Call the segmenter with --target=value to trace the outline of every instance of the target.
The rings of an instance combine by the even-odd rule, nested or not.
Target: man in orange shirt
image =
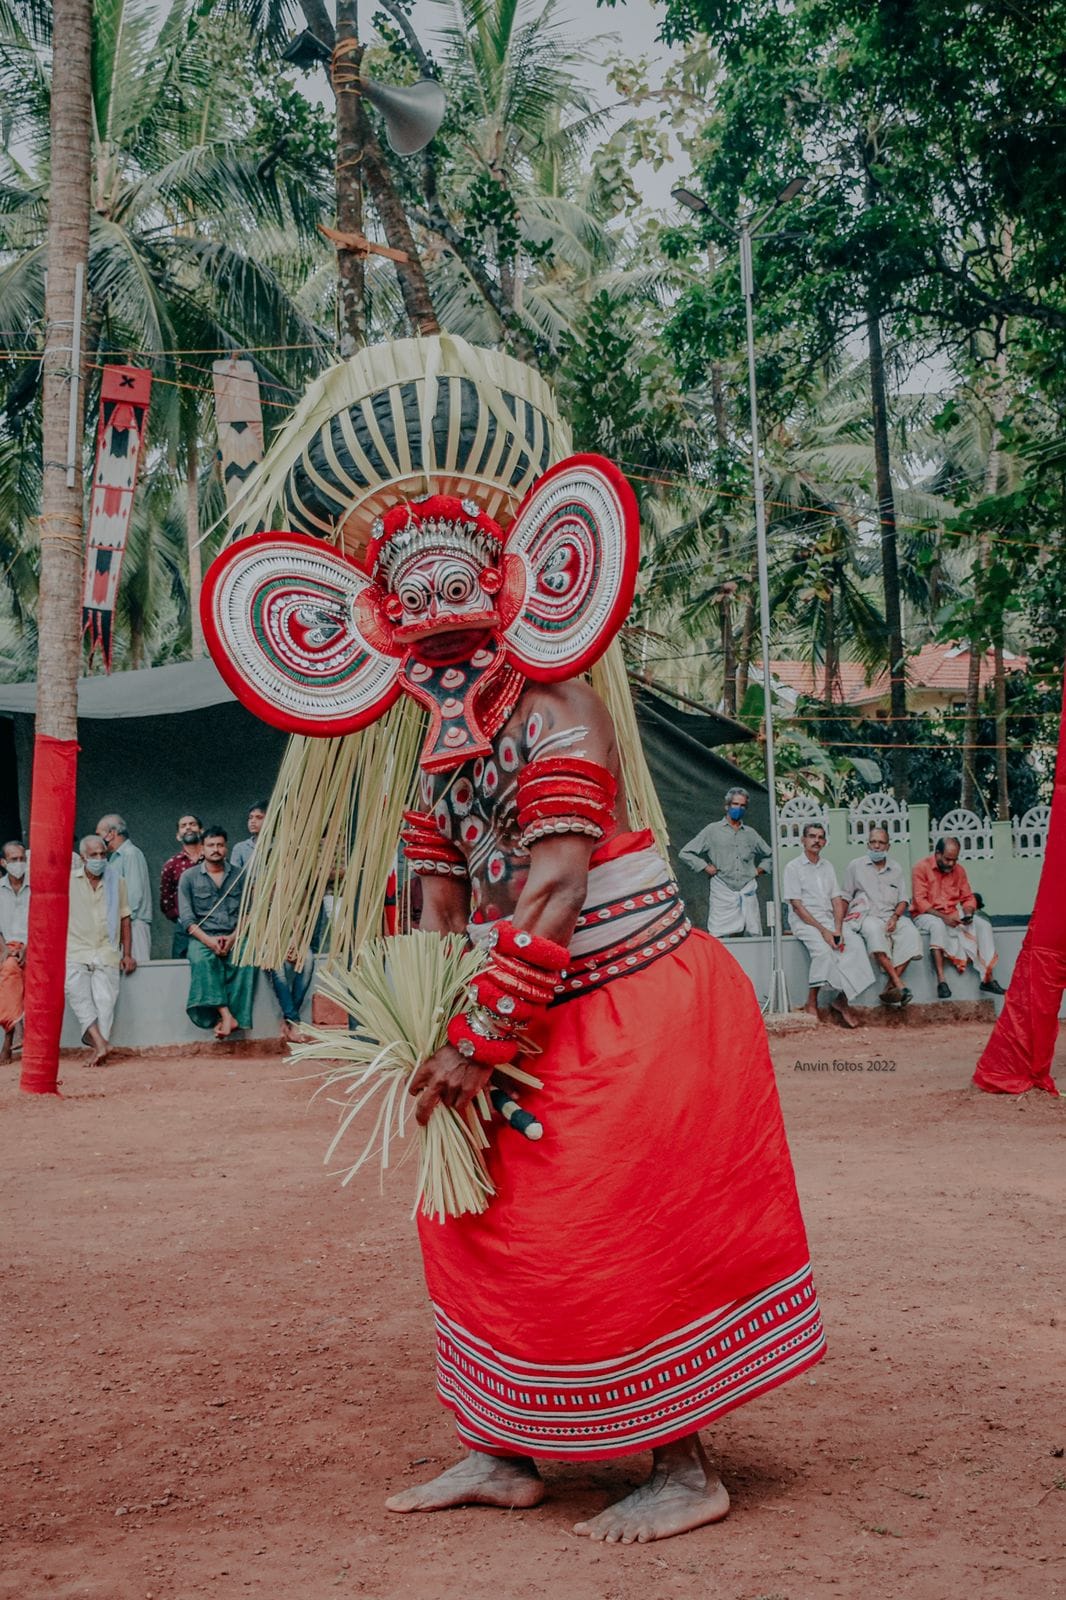
[[[961,845],[955,836],[937,839],[933,854],[914,866],[912,913],[916,926],[930,934],[930,950],[936,970],[938,999],[951,998],[951,991],[944,977],[945,957],[961,974],[971,960],[981,975],[980,990],[985,993],[1003,994],[1004,990],[992,976],[992,970],[997,960],[991,923],[976,914],[977,903],[964,869],[959,861]]]

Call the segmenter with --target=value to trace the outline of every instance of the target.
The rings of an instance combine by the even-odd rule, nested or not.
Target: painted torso
[[[480,921],[512,916],[529,873],[530,855],[519,846],[516,799],[517,778],[522,768],[532,761],[565,754],[601,761],[620,785],[615,827],[625,829],[627,824],[619,761],[613,738],[606,758],[599,738],[590,733],[590,723],[579,714],[582,698],[602,720],[603,706],[590,689],[569,682],[560,689],[527,683],[512,713],[493,741],[492,755],[466,763],[452,772],[422,776],[420,802],[425,812],[433,811],[439,831],[462,849],[470,874],[471,908]]]

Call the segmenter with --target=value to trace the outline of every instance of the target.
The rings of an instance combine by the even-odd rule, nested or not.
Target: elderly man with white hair
[[[921,936],[908,915],[911,897],[910,873],[890,857],[890,836],[884,824],[876,823],[867,830],[867,854],[850,862],[845,871],[841,892],[848,903],[845,925],[855,925],[863,940],[869,954],[885,974],[888,983],[878,998],[887,1006],[906,1006],[912,998],[911,991],[904,985],[903,976],[907,965],[922,954]]]
[[[89,834],[80,841],[80,863],[71,876],[65,992],[67,1000],[82,1030],[83,1041],[91,1047],[86,1066],[99,1067],[107,1057],[120,984],[120,973],[133,973],[137,964],[131,950],[131,921],[125,880],[108,869],[106,845],[98,834]]]
[[[745,820],[749,798],[746,789],[735,787],[726,792],[724,818],[708,825],[680,851],[680,857],[694,872],[703,872],[710,878],[708,932],[721,938],[737,935],[759,936],[762,931],[756,880],[768,870],[765,865],[772,857],[770,846]]]
[[[132,930],[132,953],[138,963],[151,960],[151,926],[153,910],[153,894],[146,859],[143,853],[130,839],[126,821],[118,813],[110,813],[101,818],[95,831],[105,844],[111,869],[125,880]]]

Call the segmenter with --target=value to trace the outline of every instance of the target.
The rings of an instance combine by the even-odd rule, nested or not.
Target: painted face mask
[[[263,533],[239,540],[214,561],[204,586],[201,608],[207,642],[221,673],[237,697],[260,718],[289,731],[323,736],[352,733],[381,717],[402,691],[430,712],[421,765],[428,772],[445,771],[488,752],[527,680],[550,682],[578,676],[600,659],[633,603],[639,549],[639,517],[634,495],[623,474],[603,457],[582,454],[553,466],[532,485],[507,532],[473,501],[439,494],[417,502],[400,501],[374,522],[370,542],[360,562],[307,535]]]

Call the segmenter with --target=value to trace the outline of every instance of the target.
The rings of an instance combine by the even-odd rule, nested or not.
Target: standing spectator
[[[16,1028],[22,1019],[24,1007],[24,973],[28,935],[29,888],[27,881],[27,854],[20,841],[7,841],[0,852],[5,870],[0,880],[0,1036],[0,1062],[7,1063],[12,1057]]]
[[[936,973],[938,998],[949,999],[952,993],[944,975],[945,958],[962,974],[971,960],[981,976],[980,988],[983,993],[1003,994],[1004,990],[991,975],[997,958],[991,924],[985,918],[976,915],[976,899],[960,861],[961,845],[957,837],[947,836],[937,840],[932,855],[921,860],[914,866],[912,911],[917,926],[930,934],[930,950]]]
[[[731,788],[725,796],[725,815],[720,821],[709,824],[680,851],[680,858],[696,872],[705,872],[710,878],[708,930],[717,937],[736,935],[759,936],[762,930],[755,880],[768,870],[761,864],[771,859],[771,848],[745,820],[749,797],[743,788]]]
[[[214,1027],[216,1039],[226,1039],[237,1029],[251,1027],[256,968],[236,965],[233,951],[244,873],[227,860],[227,835],[225,829],[213,824],[204,831],[202,861],[183,873],[178,883],[179,919],[189,936],[188,954],[190,978],[187,1012],[193,1024],[203,1029]]]
[[[845,924],[854,922],[870,954],[889,980],[878,998],[886,1005],[908,1005],[912,997],[911,991],[903,985],[903,975],[908,964],[922,954],[921,937],[908,915],[911,895],[909,877],[903,867],[889,856],[890,840],[887,828],[879,823],[870,827],[867,834],[867,854],[848,863],[841,892],[849,904]]]
[[[90,833],[80,843],[80,864],[71,877],[65,992],[69,1004],[82,1029],[83,1042],[92,1046],[87,1066],[100,1067],[107,1056],[122,972],[129,974],[136,970],[126,881],[117,873],[108,870],[107,849],[101,836]]]
[[[132,927],[132,952],[136,963],[147,963],[151,957],[151,925],[153,910],[149,872],[144,854],[129,838],[126,822],[119,814],[104,815],[97,824],[96,833],[104,841],[111,867],[125,880]]]
[[[177,839],[181,847],[177,853],[167,860],[161,871],[159,904],[163,916],[174,925],[171,952],[172,959],[182,959],[188,954],[188,935],[179,923],[178,896],[178,882],[184,871],[201,860],[203,852],[202,841],[202,823],[194,814],[186,814],[179,818],[177,829]]]
[[[853,1029],[861,1025],[848,1003],[874,982],[874,973],[858,930],[844,928],[845,904],[832,863],[820,858],[827,838],[823,825],[810,821],[802,831],[803,853],[788,863],[783,873],[783,896],[788,903],[790,931],[807,949],[810,959],[808,1000],[803,1008],[817,1017],[819,989],[824,985],[839,991],[829,1006],[846,1026]]]
[[[254,854],[267,809],[267,801],[261,800],[254,803],[250,809],[247,820],[248,837],[235,845],[231,855],[231,864],[238,869],[248,866]]]

